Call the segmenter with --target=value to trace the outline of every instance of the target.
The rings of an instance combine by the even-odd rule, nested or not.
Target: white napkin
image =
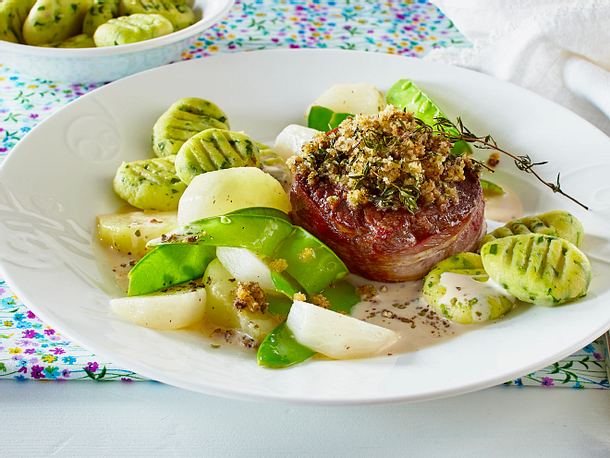
[[[530,89],[567,107],[591,122],[610,136],[610,0],[432,0],[472,43],[473,48],[450,48],[433,50],[426,58],[475,69]]]

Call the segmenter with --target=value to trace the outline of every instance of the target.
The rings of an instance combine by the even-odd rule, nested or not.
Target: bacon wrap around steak
[[[483,194],[478,177],[475,173],[467,172],[465,180],[456,184],[459,201],[449,203],[443,211],[436,206],[423,207],[413,214],[405,209],[381,211],[371,203],[354,209],[342,197],[333,209],[327,198],[331,196],[343,195],[335,186],[322,181],[313,186],[308,185],[305,177],[296,175],[290,193],[292,208],[291,216],[294,223],[303,227],[328,245],[345,263],[351,272],[371,280],[393,282],[421,279],[437,263],[453,254],[474,249],[485,231]]]

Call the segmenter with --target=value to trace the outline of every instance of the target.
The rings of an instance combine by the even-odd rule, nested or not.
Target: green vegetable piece
[[[259,347],[257,354],[257,360],[259,365],[269,368],[284,368],[304,361],[312,357],[316,352],[298,343],[289,329],[284,322],[276,327],[263,341]]]
[[[452,321],[464,324],[494,320],[509,312],[515,305],[515,299],[486,283],[489,278],[483,267],[483,263],[480,255],[473,253],[461,253],[452,256],[440,262],[425,277],[423,287],[423,296],[433,310]],[[447,273],[451,275],[450,279],[442,275]]]
[[[221,216],[207,218],[189,224],[169,233],[160,239],[153,240],[147,245],[152,246],[160,244],[200,244],[210,246],[225,246],[246,248],[261,256],[269,256],[273,253],[280,242],[291,234],[293,230],[293,226],[284,214],[278,210],[272,209],[249,208],[240,210]]]
[[[177,154],[184,142],[198,133],[210,128],[229,129],[229,124],[227,116],[218,106],[211,102],[200,98],[182,98],[171,105],[157,121],[153,127],[152,147],[155,154],[160,157]]]
[[[103,24],[119,15],[119,0],[93,0],[85,16],[83,23],[83,33],[93,36],[98,27]]]
[[[177,210],[179,200],[184,191],[186,186],[175,173],[173,157],[141,160],[132,162],[123,162],[117,171],[113,183],[115,193],[135,207],[147,210]]]
[[[22,31],[23,25],[28,14],[35,1],[36,0],[0,0],[0,41],[5,41],[17,43],[23,43],[23,38]]]
[[[171,286],[202,277],[208,264],[215,258],[215,248],[202,245],[191,245],[177,244],[175,245],[166,245],[157,247],[142,258],[129,272],[129,279],[128,296],[135,296],[147,294],[167,288]]]
[[[502,187],[490,181],[484,179],[480,179],[480,181],[484,196],[487,197],[497,196],[505,194],[505,192]]]
[[[91,48],[96,46],[92,38],[88,35],[84,34],[80,34],[69,38],[59,43],[53,44],[52,47],[63,48]]]
[[[420,89],[411,80],[401,79],[394,84],[388,91],[386,95],[386,102],[398,108],[414,113],[414,116],[422,121],[426,124],[435,127],[437,117],[446,117],[437,105]],[[472,149],[467,142],[460,140],[453,145],[452,154],[458,156],[472,153]],[[452,129],[451,133],[459,134],[457,130]]]
[[[540,305],[554,306],[574,300],[587,294],[592,275],[589,260],[575,245],[564,239],[546,235],[532,233],[506,237],[488,242],[481,249],[482,262],[489,276],[514,296],[523,301]]]
[[[360,302],[361,298],[357,291],[356,287],[350,283],[344,280],[341,280],[329,286],[320,293],[327,299],[330,304],[330,309],[336,312],[350,314],[353,306]]]
[[[192,137],[183,144],[176,157],[176,172],[183,182],[189,184],[195,176],[211,171],[235,167],[251,166],[256,167],[260,165],[260,152],[254,141],[244,134],[223,129],[211,128],[197,134]]]
[[[535,233],[548,235],[565,239],[577,246],[581,245],[584,235],[584,230],[580,221],[573,215],[565,211],[557,210],[533,216],[530,216],[512,220],[488,234],[482,240],[481,245],[493,240],[514,235]]]
[[[308,116],[308,127],[318,130],[326,132],[336,128],[341,122],[349,117],[353,117],[353,115],[348,113],[336,113],[332,110],[328,108],[320,106],[311,106]]]
[[[267,300],[269,304],[268,311],[273,315],[281,317],[284,319],[286,318],[289,312],[293,302],[290,298],[285,295],[268,295]]]
[[[121,0],[121,15],[129,15],[139,13],[147,14],[156,13],[161,15],[168,19],[173,25],[176,31],[187,27],[196,22],[195,14],[185,0]]]
[[[23,39],[26,44],[31,45],[42,45],[60,42],[70,37],[81,33],[83,20],[89,5],[89,0],[37,0],[31,9],[23,25]]]
[[[319,293],[329,285],[339,280],[349,273],[347,267],[333,251],[318,239],[301,227],[295,226],[293,233],[280,244],[273,255],[273,259],[286,261],[287,265],[286,272],[300,284],[308,295],[313,295]]]
[[[322,242],[302,228],[291,224],[287,216],[278,210],[263,208],[246,208],[221,216],[206,218],[189,224],[167,234],[161,238],[149,241],[148,246],[163,244],[202,244],[210,246],[225,246],[246,248],[274,262],[286,264],[286,269],[280,272],[272,270],[272,279],[278,291],[292,298],[295,293],[303,291],[310,295],[319,293],[348,274],[348,270],[343,262]]]
[[[304,289],[298,282],[285,272],[281,272],[271,271],[271,277],[275,287],[277,291],[283,294],[287,297],[291,299],[298,293],[303,293]]]
[[[320,293],[330,304],[329,309],[341,313],[350,314],[353,306],[360,302],[361,298],[356,289],[352,284],[344,280],[341,280],[327,287]],[[292,305],[293,298],[296,293],[303,292],[303,287],[298,284],[294,279],[284,273],[280,274],[272,271],[272,279],[276,287],[277,291],[283,293],[285,296],[271,296],[268,298],[270,305],[270,311],[277,315],[287,315]]]
[[[122,16],[115,19],[111,19],[97,28],[93,36],[96,46],[100,47],[121,45],[133,43],[151,39],[166,35],[172,33],[174,30],[173,26],[169,20],[158,14],[133,14],[129,16]]]

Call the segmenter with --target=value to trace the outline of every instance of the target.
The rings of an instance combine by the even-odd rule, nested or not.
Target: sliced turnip
[[[275,141],[274,150],[277,154],[285,160],[294,155],[298,155],[300,152],[303,145],[312,139],[314,135],[320,131],[308,127],[292,124],[284,128],[277,137]]]
[[[206,290],[201,284],[195,284],[191,282],[170,289],[165,292],[148,295],[117,298],[110,301],[110,305],[113,312],[124,320],[146,327],[159,330],[172,330],[187,327],[203,320],[205,314]]]
[[[244,282],[257,282],[262,289],[268,291],[274,291],[275,287],[271,275],[271,270],[258,256],[248,249],[231,247],[218,247],[216,253],[217,257],[225,268],[237,281]]]
[[[180,199],[178,209],[178,224],[183,225],[204,218],[222,215],[239,209],[253,207],[263,207],[274,208],[288,213],[291,208],[288,196],[278,181],[270,175],[255,167],[236,167],[232,168],[209,172],[196,176],[191,182]]]
[[[294,301],[287,319],[287,325],[299,343],[326,356],[337,359],[346,359],[372,356],[378,354],[397,342],[399,335],[394,331],[372,324],[302,301]]]
[[[318,97],[313,104],[328,108],[338,113],[365,114],[369,115],[376,114],[385,107],[385,99],[382,93],[373,85],[366,83],[349,83],[347,84],[338,84],[331,87]]]

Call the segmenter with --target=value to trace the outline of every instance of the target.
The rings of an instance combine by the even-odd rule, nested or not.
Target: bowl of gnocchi
[[[125,76],[178,60],[184,50],[206,29],[212,26],[225,16],[233,5],[233,0],[0,0],[0,61],[18,71],[32,76],[49,80],[84,83],[100,83],[116,80]]]

